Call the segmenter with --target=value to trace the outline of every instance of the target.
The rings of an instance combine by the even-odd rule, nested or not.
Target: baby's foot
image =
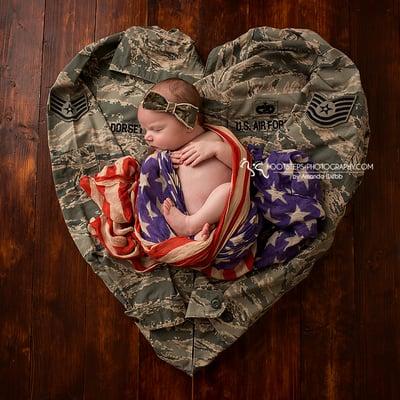
[[[164,201],[162,205],[162,212],[166,220],[171,228],[173,229],[177,236],[188,236],[192,235],[190,224],[189,217],[177,209],[171,199],[167,197]]]
[[[197,233],[194,237],[194,240],[199,241],[204,241],[208,239],[210,235],[210,227],[209,223],[205,223],[201,231]]]

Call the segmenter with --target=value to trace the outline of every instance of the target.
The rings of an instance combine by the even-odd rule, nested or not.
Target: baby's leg
[[[219,185],[215,188],[210,194],[207,199],[202,206],[197,212],[190,216],[191,219],[193,232],[199,232],[202,228],[204,224],[208,222],[211,225],[218,222],[220,218],[229,194],[230,186],[230,182]]]
[[[231,183],[227,182],[216,187],[210,194],[200,209],[195,213],[189,216],[182,213],[175,207],[170,199],[166,199],[163,204],[163,213],[168,223],[178,236],[188,236],[193,235],[201,231],[203,227],[206,223],[213,224],[219,221],[221,215],[228,197]]]

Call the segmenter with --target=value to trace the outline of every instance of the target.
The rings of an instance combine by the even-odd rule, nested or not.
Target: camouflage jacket
[[[79,52],[60,73],[50,91],[48,101],[48,137],[55,188],[64,218],[73,239],[83,257],[125,308],[126,315],[132,317],[140,330],[149,341],[160,358],[191,375],[199,368],[208,364],[235,341],[281,297],[309,274],[313,265],[331,246],[336,228],[352,195],[361,182],[363,173],[351,170],[342,171],[339,178],[322,177],[326,218],[322,230],[316,239],[297,256],[288,262],[257,271],[252,271],[235,281],[212,281],[196,270],[174,268],[163,265],[150,273],[139,274],[129,264],[109,257],[103,248],[93,240],[86,227],[90,218],[101,214],[96,205],[79,187],[80,176],[98,173],[103,166],[129,154],[142,161],[148,150],[136,117],[137,106],[146,90],[154,83],[170,77],[179,77],[195,84],[204,100],[203,111],[206,122],[227,127],[246,145],[263,143],[266,154],[274,150],[299,149],[306,151],[316,163],[340,164],[365,162],[369,137],[367,104],[357,68],[346,55],[331,46],[313,31],[302,29],[253,28],[239,37],[212,50],[204,67],[197,53],[192,39],[177,29],[167,31],[156,26],[146,27],[134,27],[92,43]]]

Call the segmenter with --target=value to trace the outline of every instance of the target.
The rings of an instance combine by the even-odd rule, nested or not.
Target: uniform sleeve
[[[97,205],[80,186],[80,179],[85,176],[92,176],[100,172],[104,159],[108,163],[123,156],[118,146],[111,146],[111,136],[108,142],[92,135],[100,133],[94,129],[89,130],[84,127],[91,122],[85,119],[90,118],[89,112],[97,113],[96,118],[100,119],[104,117],[94,108],[80,118],[79,123],[63,121],[54,113],[48,114],[49,138],[49,146],[51,159],[53,179],[57,196],[66,225],[72,238],[80,253],[95,273],[99,276],[110,291],[124,306],[126,314],[142,324],[144,328],[149,330],[176,325],[183,322],[186,308],[181,296],[177,291],[171,278],[168,267],[162,265],[150,274],[136,272],[127,260],[118,260],[110,256],[105,249],[88,231],[88,226],[91,219],[98,217],[102,213]],[[75,148],[66,148],[65,142],[75,143]],[[106,143],[106,147],[101,147],[98,143]],[[79,144],[75,138],[79,136]]]

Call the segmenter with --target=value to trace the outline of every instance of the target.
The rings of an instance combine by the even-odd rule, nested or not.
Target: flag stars
[[[264,204],[265,201],[264,196],[261,192],[257,192],[255,196],[255,198],[259,199],[260,203],[263,204]]]
[[[271,210],[268,208],[266,212],[264,213],[264,217],[269,221],[274,224],[278,223],[279,221],[280,223],[279,219],[276,219],[271,216]]]
[[[150,187],[150,185],[148,179],[149,172],[145,173],[142,173],[140,176],[140,187],[142,188],[142,192],[145,187]]]
[[[142,232],[144,232],[148,237],[149,235],[149,231],[148,233],[147,227],[151,224],[144,222],[146,221],[140,220],[140,225]]]
[[[292,213],[288,213],[289,216],[290,214],[290,219],[289,224],[290,224],[297,221],[304,221],[304,218],[312,213],[301,211],[301,210],[299,206],[297,204],[295,209]]]
[[[146,208],[148,212],[149,218],[154,219],[152,218],[159,216],[152,210],[150,201],[147,201],[146,206]]]
[[[300,183],[304,183],[306,190],[309,190],[309,180],[306,173],[303,171],[301,171],[298,175],[296,179],[296,181]]]
[[[287,244],[283,250],[284,251],[289,247],[296,245],[301,242],[303,238],[297,235],[290,237],[284,239]]]
[[[304,222],[308,230],[311,232],[312,227],[313,229],[314,224],[316,224],[316,220],[314,219],[307,221]]]
[[[275,247],[276,246],[276,242],[280,235],[280,232],[276,232],[272,234],[268,240],[267,245],[270,245]]]
[[[271,196],[271,201],[274,202],[278,199],[282,201],[283,203],[287,204],[287,202],[283,197],[285,193],[282,192],[276,189],[275,184],[276,183],[272,183],[271,187],[272,188],[265,191]]]

